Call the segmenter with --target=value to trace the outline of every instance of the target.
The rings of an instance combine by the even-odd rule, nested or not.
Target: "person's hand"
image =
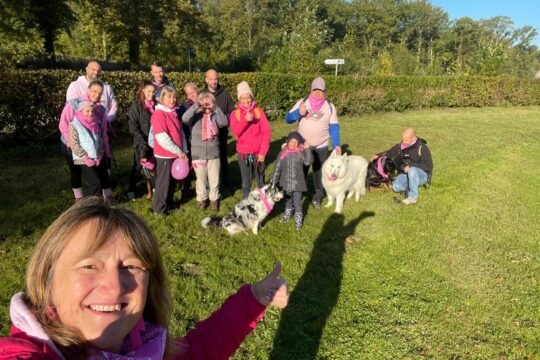
[[[310,145],[307,140],[304,140],[303,147],[305,148],[309,148],[310,146]]]
[[[191,106],[194,106],[195,108],[196,113],[199,113],[203,111],[203,109],[198,101],[196,102]]]
[[[340,146],[336,146],[334,149],[337,155],[341,155],[342,153],[341,148]]]
[[[265,156],[261,154],[258,154],[257,156],[257,160],[259,163],[263,163],[265,159]]]
[[[245,117],[248,122],[251,122],[254,118],[252,114],[250,113],[252,112],[247,112]]]
[[[370,158],[370,162],[372,162],[377,159],[378,159],[379,156],[375,154],[376,155],[372,155]]]
[[[95,164],[95,166],[99,167],[100,164],[102,159],[103,158],[99,157],[98,158],[94,160]]]
[[[180,152],[177,154],[178,158],[182,159],[186,159],[186,154],[182,152]]]
[[[306,115],[307,113],[307,109],[304,103],[302,103],[299,108],[299,112],[302,117]]]
[[[288,287],[287,283],[283,278],[279,278],[281,271],[281,265],[280,261],[276,261],[275,266],[272,272],[264,278],[251,286],[252,293],[255,297],[262,305],[267,306],[273,305],[279,308],[283,308],[287,306],[288,302]]]
[[[86,154],[84,157],[83,155],[83,161],[87,167],[91,167],[95,166],[95,161],[87,156]]]
[[[409,165],[405,165],[403,168],[403,172],[406,173],[408,173],[409,169]]]

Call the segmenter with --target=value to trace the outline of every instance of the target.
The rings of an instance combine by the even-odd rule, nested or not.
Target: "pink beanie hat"
[[[239,100],[241,96],[245,94],[247,94],[251,96],[252,99],[253,97],[253,93],[249,85],[246,81],[241,81],[237,86],[237,96]]]

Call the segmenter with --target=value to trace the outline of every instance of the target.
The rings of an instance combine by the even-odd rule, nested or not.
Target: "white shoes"
[[[416,204],[417,202],[416,198],[408,197],[400,202],[404,205],[409,205]]]

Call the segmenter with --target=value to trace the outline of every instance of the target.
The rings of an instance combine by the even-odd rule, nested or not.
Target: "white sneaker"
[[[416,204],[417,202],[416,198],[408,197],[400,202],[404,205],[409,205]]]

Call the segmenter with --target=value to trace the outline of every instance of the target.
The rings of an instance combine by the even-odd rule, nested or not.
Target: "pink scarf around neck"
[[[252,100],[249,106],[246,106],[241,103],[238,104],[239,108],[240,108],[246,111],[247,112],[251,112],[256,106],[256,102],[253,100]]]
[[[289,146],[286,146],[284,150],[280,153],[279,158],[282,160],[292,153],[296,153],[299,154],[303,152],[303,145],[299,145],[294,149],[289,148]]]
[[[411,143],[411,144],[406,145],[408,144],[401,143],[400,146],[401,150],[407,149],[408,148],[413,145],[417,142],[417,137],[414,137],[412,142]]]
[[[319,98],[312,95],[310,95],[309,98],[308,97],[311,107],[311,111],[317,113],[315,112],[319,112],[326,100],[326,98],[325,97]]]
[[[145,98],[144,102],[144,106],[148,112],[152,114],[154,112],[155,102],[154,100],[146,100]]]
[[[212,113],[205,113],[203,114],[202,123],[202,129],[201,133],[202,141],[208,141],[208,140],[212,141],[213,137],[217,135],[218,131],[216,123],[212,120],[211,115],[212,117]]]
[[[386,158],[386,156],[382,156],[377,159],[377,171],[383,178],[388,179],[388,174],[384,172],[384,170],[383,163]]]
[[[75,118],[77,118],[82,125],[89,130],[94,133],[98,133],[100,129],[98,122],[98,118],[94,115],[94,116],[90,118],[80,112],[76,112],[75,114]]]

